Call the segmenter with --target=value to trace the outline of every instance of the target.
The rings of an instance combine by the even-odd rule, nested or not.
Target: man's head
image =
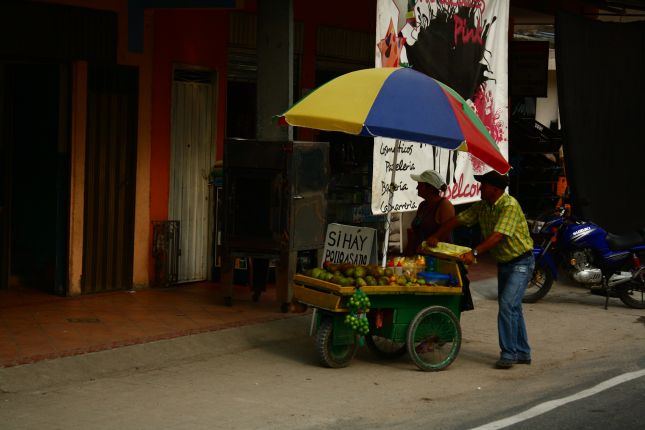
[[[482,175],[474,175],[475,180],[476,180],[482,184],[481,191],[481,198],[486,201],[492,204],[495,203],[504,192],[509,183],[508,175],[502,175],[495,171],[490,171]]]
[[[427,198],[424,188],[429,188],[430,193],[438,195],[440,191],[441,192],[446,191],[447,187],[445,182],[439,173],[433,170],[427,170],[418,175],[414,174],[410,175],[412,179],[418,182],[417,188],[419,192],[419,195],[423,198]]]

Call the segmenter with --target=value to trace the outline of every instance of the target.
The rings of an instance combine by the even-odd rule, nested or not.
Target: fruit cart
[[[412,360],[421,370],[432,371],[444,369],[452,363],[458,354],[461,344],[461,330],[459,322],[463,282],[455,256],[438,254],[448,258],[436,258],[436,271],[451,275],[452,285],[385,285],[347,286],[299,274],[294,277],[294,296],[296,300],[315,309],[312,326],[316,328],[315,339],[317,352],[322,363],[333,368],[345,367],[350,363],[363,341],[355,326],[348,324],[347,320],[352,312],[350,303],[360,290],[360,294],[369,298],[369,310],[358,317],[366,319],[364,340],[369,349],[382,358],[396,358],[408,353]]]

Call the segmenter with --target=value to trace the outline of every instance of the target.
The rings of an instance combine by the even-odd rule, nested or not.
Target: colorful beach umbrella
[[[384,137],[429,144],[446,149],[466,151],[503,175],[511,168],[484,125],[462,97],[446,85],[422,73],[410,68],[372,68],[348,73],[338,77],[321,86],[277,118],[279,123],[322,130],[342,132],[355,135]]]

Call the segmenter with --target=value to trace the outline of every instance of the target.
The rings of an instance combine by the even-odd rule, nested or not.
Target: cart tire
[[[407,333],[407,350],[414,363],[423,371],[436,371],[444,369],[452,363],[457,356],[461,345],[461,330],[459,322],[453,312],[444,306],[431,306],[420,311],[413,319],[409,326]]]
[[[381,358],[388,359],[394,359],[402,356],[407,352],[406,344],[401,342],[395,342],[386,337],[369,335],[369,334],[365,336],[366,344],[373,353]]]
[[[354,343],[346,345],[333,345],[333,320],[329,318],[323,318],[316,336],[316,347],[323,364],[331,368],[338,368],[347,367],[355,355],[358,347],[358,342],[354,341]]]

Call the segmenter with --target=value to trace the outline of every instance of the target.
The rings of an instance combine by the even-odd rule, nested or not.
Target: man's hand
[[[477,260],[471,251],[460,256],[460,260],[466,265],[470,265],[474,263]]]

